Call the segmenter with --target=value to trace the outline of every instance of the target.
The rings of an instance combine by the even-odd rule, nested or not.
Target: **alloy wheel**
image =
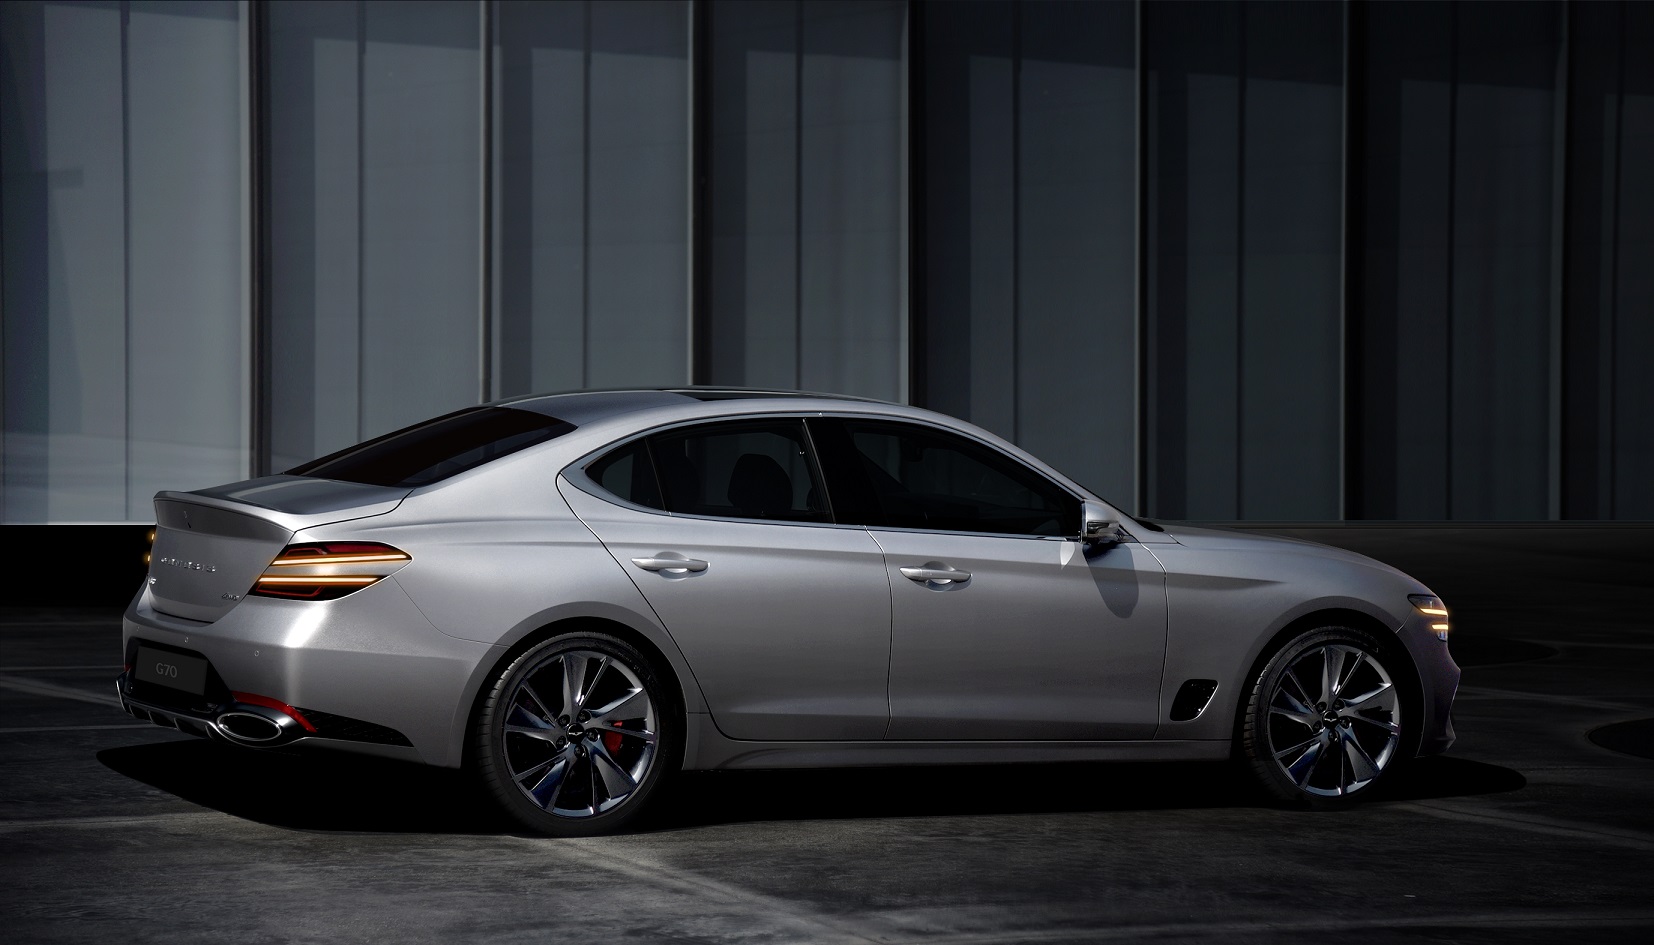
[[[1375,655],[1346,643],[1330,642],[1310,647],[1293,657],[1280,673],[1267,702],[1267,746],[1277,768],[1298,790],[1315,797],[1340,797],[1360,791],[1379,777],[1395,757],[1401,734],[1399,694],[1391,676]]]
[[[659,720],[656,706],[636,671],[612,655],[588,649],[570,649],[548,654],[519,677],[507,697],[501,734],[506,772],[519,791],[540,810],[562,818],[589,818],[612,810],[634,796],[655,763],[659,745]]]

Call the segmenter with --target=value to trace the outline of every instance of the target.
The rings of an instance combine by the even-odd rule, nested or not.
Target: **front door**
[[[822,448],[836,492],[855,496],[871,534],[884,551],[893,600],[890,687],[891,739],[1093,740],[1151,738],[1156,728],[1167,619],[1163,568],[1137,543],[1119,543],[1087,554],[1078,541],[1080,500],[1035,470],[984,443],[920,424],[846,419],[823,423]]]
[[[893,609],[890,691],[892,739],[996,739],[1083,740],[1151,738],[1155,733],[1166,632],[1164,581],[1160,565],[1138,544],[1119,544],[1088,558],[1076,541],[874,529],[888,561]]]

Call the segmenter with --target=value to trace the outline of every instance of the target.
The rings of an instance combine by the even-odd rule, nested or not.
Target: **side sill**
[[[688,770],[796,768],[912,765],[947,765],[1084,761],[1224,761],[1232,755],[1229,740],[1143,740],[1102,742],[948,741],[807,742],[759,742],[730,740],[716,731],[709,715],[690,715],[684,767]]]

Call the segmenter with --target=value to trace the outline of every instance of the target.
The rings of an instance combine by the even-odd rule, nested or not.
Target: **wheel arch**
[[[464,712],[457,716],[453,737],[456,741],[454,756],[462,767],[470,767],[472,747],[469,734],[489,690],[489,681],[494,679],[524,652],[553,637],[580,632],[597,632],[618,638],[637,648],[655,667],[660,678],[669,690],[667,696],[675,702],[674,709],[685,716],[704,709],[704,703],[697,683],[689,673],[687,665],[674,645],[671,653],[650,634],[615,616],[585,613],[559,616],[523,629],[508,643],[502,643],[497,658],[479,664],[464,704]]]
[[[1254,684],[1268,662],[1294,639],[1306,632],[1325,627],[1347,627],[1367,632],[1378,641],[1381,653],[1396,668],[1395,672],[1408,711],[1420,722],[1406,726],[1405,737],[1397,752],[1401,760],[1409,759],[1416,755],[1422,734],[1425,711],[1422,680],[1416,662],[1393,628],[1366,612],[1348,607],[1330,606],[1304,613],[1290,620],[1271,636],[1259,650],[1232,696],[1234,715],[1231,734],[1232,752],[1238,756],[1241,750],[1246,710]]]

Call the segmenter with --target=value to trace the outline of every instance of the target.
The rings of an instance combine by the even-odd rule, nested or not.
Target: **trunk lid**
[[[153,605],[159,612],[202,622],[213,622],[237,604],[298,529],[381,514],[392,511],[411,490],[292,476],[273,476],[191,492],[160,492],[154,502],[157,523],[148,576]]]

